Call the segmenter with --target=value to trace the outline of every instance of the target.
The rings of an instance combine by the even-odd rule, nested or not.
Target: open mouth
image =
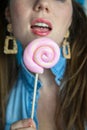
[[[31,26],[32,29],[36,28],[45,29],[50,30],[48,31],[52,30],[51,26],[50,28],[48,24],[39,22],[38,23],[34,23],[36,24]]]
[[[36,20],[32,22],[31,28],[33,33],[37,35],[44,36],[48,35],[51,31],[52,30],[52,26],[51,23],[46,20],[42,19],[36,19]]]

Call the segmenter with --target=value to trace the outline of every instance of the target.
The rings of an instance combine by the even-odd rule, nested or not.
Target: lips
[[[32,33],[33,33],[40,36],[46,36],[51,32],[52,28],[52,24],[47,20],[39,18],[39,19],[34,20],[32,23],[31,27]]]

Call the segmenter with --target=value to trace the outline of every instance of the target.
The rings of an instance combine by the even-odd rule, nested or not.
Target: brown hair
[[[64,125],[63,130],[85,130],[85,125],[87,122],[87,18],[81,6],[75,2],[73,1],[72,0],[73,8],[73,15],[72,24],[70,28],[71,35],[70,38],[70,43],[72,56],[71,60],[69,60],[67,61],[67,65],[63,80],[62,81],[60,88],[61,89],[59,94],[60,104],[60,108],[58,105],[57,109],[56,116],[57,125],[60,117],[58,116],[61,115],[62,117],[63,122],[62,122]],[[63,114],[60,114],[61,113]]]
[[[18,69],[17,67],[16,60],[16,56],[14,55],[5,55],[3,52],[4,46],[4,42],[6,34],[6,27],[8,23],[7,22],[5,18],[5,8],[6,8],[8,4],[8,0],[4,0],[6,1],[0,1],[0,116],[2,116],[2,122],[0,124],[4,124],[5,118],[5,109],[7,97],[10,90],[16,78]]]

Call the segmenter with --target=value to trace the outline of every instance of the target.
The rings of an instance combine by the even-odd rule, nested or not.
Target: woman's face
[[[18,40],[20,40],[24,47],[30,42],[35,39],[41,37],[47,37],[53,39],[57,44],[61,45],[63,39],[68,29],[71,24],[72,18],[72,11],[73,13],[72,6],[72,0],[10,0],[10,5],[9,10],[6,16],[9,22],[10,23],[11,23],[13,28],[13,32],[15,36]]]

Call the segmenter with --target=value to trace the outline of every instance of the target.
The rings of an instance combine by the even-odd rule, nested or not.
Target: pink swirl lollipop
[[[25,49],[23,57],[24,63],[27,68],[28,69],[32,72],[36,73],[34,85],[33,103],[32,104],[31,118],[33,119],[34,115],[35,104],[36,94],[37,87],[38,75],[39,73],[43,73],[44,72],[44,68],[50,68],[54,66],[58,61],[60,56],[60,50],[58,46],[55,42],[50,39],[46,38],[39,38],[35,40],[30,43],[29,44]]]
[[[50,68],[54,66],[58,61],[60,56],[60,50],[57,44],[58,43],[56,43],[52,40],[48,38],[40,38],[36,39],[30,43],[29,44],[25,49],[23,57],[25,66],[32,72],[36,73],[40,74],[38,73],[42,73],[44,72],[44,68]]]

